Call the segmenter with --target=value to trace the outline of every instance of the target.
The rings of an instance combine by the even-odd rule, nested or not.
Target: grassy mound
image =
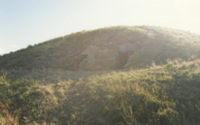
[[[27,124],[29,125],[38,123],[43,124],[54,124],[58,125],[73,124],[110,124],[116,124],[123,125],[127,124],[138,125],[187,125],[192,124],[196,125],[200,124],[200,78],[200,60],[187,61],[179,60],[169,61],[164,65],[156,65],[154,62],[149,68],[137,70],[110,72],[99,72],[92,76],[92,72],[84,74],[84,72],[77,78],[70,79],[71,74],[73,77],[73,72],[58,70],[55,72],[50,70],[46,71],[42,70],[34,71],[29,71],[28,75],[25,71],[15,70],[7,72],[7,78],[5,72],[1,74],[0,85],[0,100],[7,108],[12,115],[17,120],[20,125]],[[61,77],[64,73],[66,77]]]
[[[24,49],[8,54],[4,55],[0,57],[0,69],[22,69],[26,70],[39,69],[45,69],[49,68],[54,69],[64,69],[73,70],[73,66],[76,62],[77,57],[79,57],[81,52],[86,49],[90,45],[94,45],[99,49],[95,53],[96,58],[98,61],[98,69],[112,69],[114,67],[117,55],[118,55],[117,48],[120,44],[127,42],[135,43],[139,46],[136,52],[132,55],[127,64],[127,68],[133,67],[134,68],[143,68],[151,64],[153,59],[157,64],[162,64],[166,63],[166,59],[175,59],[179,58],[187,60],[193,55],[197,58],[200,56],[199,52],[200,48],[200,36],[192,33],[176,30],[158,27],[142,26],[136,26],[132,27],[124,26],[120,26],[116,27],[110,27],[89,31],[83,31],[50,40],[33,46],[29,45],[26,49]],[[148,32],[153,31],[157,34],[153,35],[149,35]],[[97,69],[94,65],[85,70],[92,69]]]

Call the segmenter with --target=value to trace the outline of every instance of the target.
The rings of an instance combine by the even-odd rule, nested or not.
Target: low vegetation
[[[185,61],[180,59],[179,60],[169,61],[164,65],[157,65],[153,62],[149,68],[136,70],[104,72],[100,72],[95,75],[91,73],[86,74],[82,73],[78,78],[70,79],[69,74],[74,72],[68,71],[48,71],[44,72],[40,71],[30,71],[29,75],[25,75],[19,71],[3,71],[0,80],[0,100],[7,108],[14,118],[20,125],[53,124],[59,125],[72,124],[116,124],[123,125],[127,124],[134,125],[190,125],[196,125],[200,124],[200,78],[200,60]],[[66,77],[60,77],[62,74],[66,74]]]

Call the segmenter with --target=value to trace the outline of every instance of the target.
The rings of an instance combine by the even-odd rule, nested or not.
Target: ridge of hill
[[[115,67],[116,59],[118,55],[118,46],[124,43],[128,42],[137,44],[137,49],[135,50],[133,55],[129,58],[127,63],[124,68],[144,68],[151,64],[153,60],[157,64],[166,64],[166,59],[173,60],[179,58],[185,60],[189,60],[193,55],[193,58],[200,58],[200,35],[194,34],[188,32],[166,28],[150,26],[117,26],[115,27],[109,27],[88,31],[83,31],[71,34],[44,42],[33,46],[29,45],[26,49],[22,49],[12,53],[4,55],[0,57],[0,69],[25,69],[29,70],[36,69],[45,69],[49,68],[56,69],[61,69],[74,70],[74,65],[82,52],[89,46],[92,45],[99,49],[95,51],[95,57],[97,61],[96,65],[86,65],[82,70],[97,70],[112,69]]]

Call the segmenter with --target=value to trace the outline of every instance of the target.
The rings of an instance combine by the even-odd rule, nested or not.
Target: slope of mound
[[[198,35],[187,32],[159,27],[141,26],[127,27],[129,26],[119,26],[117,27],[111,27],[105,28],[89,31],[84,31],[70,34],[62,37],[56,38],[34,46],[30,46],[25,49],[20,50],[16,52],[4,55],[0,59],[0,69],[44,69],[48,68],[59,69],[70,69],[74,70],[75,65],[79,60],[81,54],[87,47],[91,45],[95,47],[95,58],[96,60],[94,65],[86,65],[81,69],[94,69],[114,69],[118,55],[118,46],[124,43],[135,43],[136,46],[125,67],[135,67],[133,68],[145,67],[151,64],[153,60],[157,64],[161,64],[166,63],[166,59],[175,59],[179,58],[187,60],[193,55],[193,57],[199,57],[200,43],[200,36]]]
[[[123,125],[127,124],[140,125],[189,125],[191,124],[196,125],[200,124],[200,78],[200,60],[197,60],[188,62],[177,60],[174,61],[170,61],[165,65],[156,66],[154,62],[148,69],[125,71],[127,72],[113,72],[86,78],[82,78],[75,80],[63,80],[57,72],[49,72],[48,74],[40,73],[45,80],[38,79],[34,80],[30,78],[21,78],[17,75],[15,80],[9,78],[16,75],[12,73],[8,73],[8,79],[5,75],[1,75],[0,80],[0,100],[7,108],[12,116],[18,118],[17,122],[21,125],[26,124],[54,124],[58,125],[75,124],[84,124],[89,125],[93,124],[103,125],[118,124]],[[1,111],[0,113],[0,121],[1,119]],[[32,71],[35,76],[36,73]],[[53,73],[55,76],[52,77]]]

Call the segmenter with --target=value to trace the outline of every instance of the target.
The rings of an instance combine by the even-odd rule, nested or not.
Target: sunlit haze
[[[189,31],[195,33],[200,34],[200,30],[199,26],[200,20],[200,0],[0,0],[0,55],[23,48],[25,48],[29,45],[32,45],[46,41],[50,39],[66,35],[71,33],[80,31],[85,30],[89,30],[112,26],[125,25],[129,26],[142,25],[149,25],[165,27],[176,29],[180,29],[185,31]]]

